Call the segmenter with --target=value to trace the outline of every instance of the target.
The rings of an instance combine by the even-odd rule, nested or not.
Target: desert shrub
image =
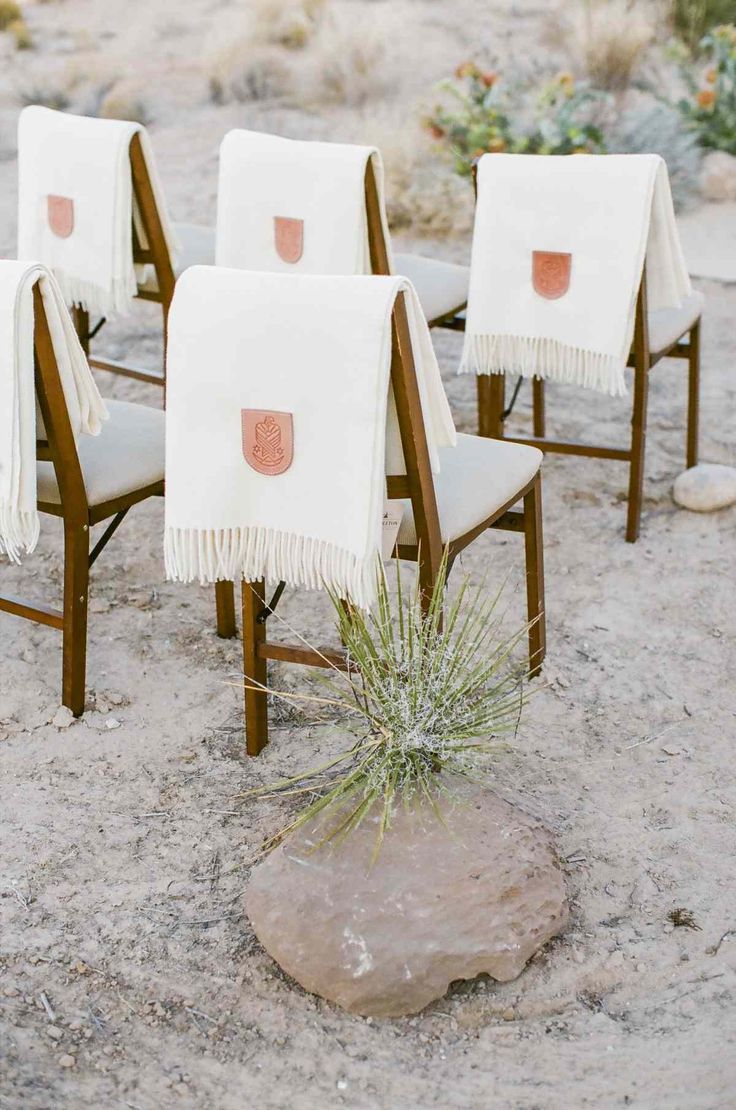
[[[699,172],[702,154],[697,137],[692,131],[683,128],[681,118],[677,110],[666,106],[656,105],[630,111],[618,120],[608,139],[608,148],[611,153],[655,153],[663,157],[667,164],[675,207],[681,209],[687,206],[695,197],[698,187]]]
[[[136,88],[129,88],[122,84],[117,84],[107,90],[102,96],[96,114],[101,118],[133,121],[145,125],[152,123],[152,117],[147,105]]]
[[[0,0],[0,31],[6,30],[14,23],[22,20],[22,12],[20,6],[13,0]]]
[[[247,36],[252,42],[281,46],[287,49],[298,50],[304,48],[313,36],[319,26],[327,6],[327,0],[249,0],[249,24]]]
[[[58,82],[51,75],[47,77],[31,82],[18,88],[17,93],[18,100],[23,106],[34,105],[39,105],[58,110],[64,110],[70,106],[71,100],[68,88]]]
[[[576,82],[571,74],[564,73],[540,85],[535,82],[509,83],[494,71],[483,71],[473,63],[465,63],[456,69],[455,80],[444,82],[441,87],[448,99],[427,120],[428,131],[451,152],[457,174],[468,176],[473,160],[485,152],[559,154],[603,152],[605,148],[603,131],[596,117],[606,101],[604,95]]]
[[[385,96],[395,87],[398,68],[392,64],[388,55],[390,36],[384,20],[377,20],[370,12],[336,8],[323,20],[310,46],[309,57],[311,76],[307,75],[307,96],[315,103],[338,103],[350,106],[360,106],[371,100]]]
[[[453,777],[477,779],[500,749],[502,735],[517,730],[526,696],[524,689],[525,666],[513,663],[514,650],[525,637],[526,627],[510,638],[502,636],[502,619],[495,610],[500,596],[490,597],[465,581],[453,599],[447,599],[441,572],[426,619],[422,614],[418,589],[405,593],[397,563],[397,597],[392,598],[382,566],[379,573],[377,605],[369,613],[344,605],[333,595],[341,641],[358,672],[335,673],[323,698],[275,690],[276,699],[310,701],[340,712],[341,726],[353,734],[351,746],[327,764],[301,772],[287,781],[250,791],[250,795],[283,792],[303,799],[301,812],[267,846],[322,812],[333,818],[324,840],[345,836],[377,805],[382,812],[375,848],[377,854],[395,809],[413,797],[436,798],[438,791],[451,790]]]
[[[222,104],[232,100],[244,102],[287,97],[293,90],[293,76],[292,71],[281,50],[267,46],[254,47],[248,41],[240,40],[217,55],[211,62],[209,81],[210,95],[215,103]]]
[[[736,25],[725,25],[717,28],[702,40],[701,45],[704,54],[703,65],[683,67],[683,75],[689,95],[679,100],[677,106],[686,125],[694,132],[702,148],[725,151],[736,156]]]
[[[673,24],[677,33],[692,49],[696,48],[707,33],[716,26],[728,23],[734,19],[734,0],[673,0],[672,9]]]
[[[435,145],[425,130],[414,124],[408,125],[405,113],[398,109],[384,108],[377,112],[373,109],[358,121],[351,115],[351,125],[339,136],[347,141],[363,141],[376,146],[382,153],[385,170],[387,215],[391,229],[438,237],[455,234],[466,234],[473,228],[473,193],[445,161],[437,158]]]
[[[34,45],[32,35],[30,29],[27,24],[22,18],[14,21],[7,26],[6,31],[13,37],[15,44],[17,50],[25,50],[32,49]]]
[[[581,70],[593,87],[608,90],[623,90],[629,86],[655,37],[659,18],[659,8],[649,0],[578,0],[573,4],[565,4],[551,25],[553,41],[567,51],[574,67]]]

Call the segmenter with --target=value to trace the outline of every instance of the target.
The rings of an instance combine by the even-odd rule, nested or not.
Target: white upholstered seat
[[[470,275],[469,268],[461,265],[418,255],[398,253],[394,257],[394,272],[410,279],[416,290],[426,318],[430,323],[443,318],[464,307],[467,301]]]
[[[110,419],[105,423],[99,436],[84,435],[79,438],[77,448],[89,504],[95,506],[149,486],[163,480],[165,467],[164,440],[165,412],[150,407],[121,401],[106,400]],[[41,461],[37,465],[37,495],[39,503],[60,504],[60,495],[52,462]]]
[[[535,447],[459,433],[456,447],[440,449],[440,472],[434,478],[442,541],[447,543],[464,535],[489,518],[523,490],[538,472],[543,458],[542,452]],[[403,501],[404,513],[398,536],[398,544],[412,545],[417,543],[411,501]]]
[[[696,291],[686,298],[680,308],[671,308],[654,311],[649,313],[649,341],[650,351],[654,354],[660,353],[670,347],[687,331],[691,328],[703,311],[705,299],[702,293]]]

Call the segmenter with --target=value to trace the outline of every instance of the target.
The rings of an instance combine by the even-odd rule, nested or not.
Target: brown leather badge
[[[541,296],[547,299],[558,299],[565,295],[569,289],[571,274],[572,255],[568,253],[543,251],[532,251],[532,280],[535,291]]]
[[[291,413],[261,410],[243,409],[241,413],[243,455],[247,463],[256,471],[265,475],[280,475],[290,468],[293,458],[293,422]]]
[[[47,195],[47,218],[50,229],[57,237],[68,238],[74,230],[74,202],[72,198],[55,195]]]
[[[285,262],[293,264],[299,261],[303,254],[304,220],[277,216],[274,220],[275,247],[280,258]]]

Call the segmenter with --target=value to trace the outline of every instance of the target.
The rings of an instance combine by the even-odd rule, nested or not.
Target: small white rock
[[[700,181],[701,190],[705,198],[712,201],[736,200],[736,157],[725,151],[713,151],[703,159]]]
[[[121,722],[114,717],[110,717],[105,720],[105,726],[108,730],[112,730],[121,727]]]
[[[66,729],[73,723],[75,719],[71,710],[67,707],[62,705],[56,711],[51,722],[54,726],[60,729]]]
[[[736,468],[718,464],[698,464],[679,475],[674,484],[673,495],[675,502],[687,510],[703,512],[718,510],[736,502]]]

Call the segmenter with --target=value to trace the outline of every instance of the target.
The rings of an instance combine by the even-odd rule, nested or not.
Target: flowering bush
[[[705,69],[699,68],[697,74],[688,66],[683,71],[690,95],[679,101],[678,107],[687,124],[696,132],[701,146],[708,149],[721,150],[736,156],[736,25],[724,25],[714,29],[700,44],[705,56]]]
[[[496,72],[482,70],[472,61],[457,67],[454,80],[444,82],[441,86],[449,101],[437,107],[426,123],[431,136],[449,147],[458,174],[469,175],[474,159],[487,152],[550,154],[605,153],[605,144],[601,128],[595,122],[596,111],[606,99],[605,95],[577,83],[571,74],[563,73],[539,86],[531,83],[511,85]]]

